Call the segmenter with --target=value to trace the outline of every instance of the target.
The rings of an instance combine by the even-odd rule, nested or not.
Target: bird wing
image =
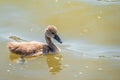
[[[11,52],[23,55],[30,55],[37,54],[39,51],[39,54],[43,52],[42,51],[43,46],[42,48],[42,43],[38,42],[11,42],[8,46],[11,51]]]

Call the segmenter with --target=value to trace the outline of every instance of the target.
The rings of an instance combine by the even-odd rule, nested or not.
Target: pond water
[[[120,38],[119,34],[120,34],[120,0],[18,0],[20,1],[12,0],[1,0],[0,3],[0,54],[1,52],[0,61],[0,80],[34,80],[32,79],[39,80],[120,80]],[[48,24],[53,24],[58,28],[59,34],[64,44],[60,44],[55,41],[54,42],[60,47],[62,51],[60,54],[52,55],[47,55],[36,57],[27,57],[24,65],[19,62],[20,58],[20,55],[11,54],[7,47],[8,42],[20,40],[27,41],[39,41],[45,43],[44,34],[44,30]]]

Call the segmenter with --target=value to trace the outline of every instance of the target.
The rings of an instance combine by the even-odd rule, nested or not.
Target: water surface
[[[120,80],[120,38],[119,33],[120,35],[120,4],[119,0],[47,0],[42,1],[40,0],[22,0],[18,1],[14,0],[6,0],[8,1],[1,0],[0,3],[0,54],[1,52],[0,61],[0,80],[34,80],[32,79],[39,80],[95,80]],[[44,36],[44,30],[48,24],[52,24],[58,27],[60,36],[63,41],[62,45],[54,41],[62,50],[61,54],[51,55],[47,55],[36,57],[26,57],[26,63],[22,65],[19,61],[21,56],[15,55],[10,53],[7,47],[8,42],[19,40],[26,41],[40,41],[45,43]]]

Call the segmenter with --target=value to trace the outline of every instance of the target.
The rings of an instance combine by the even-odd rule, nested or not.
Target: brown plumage
[[[45,37],[47,44],[39,42],[34,41],[30,42],[10,42],[8,45],[9,50],[13,53],[18,54],[23,56],[21,57],[30,56],[38,56],[42,54],[55,53],[61,52],[60,51],[60,49],[52,42],[51,38],[52,38],[56,39],[59,43],[63,43],[62,42],[57,33],[57,29],[54,25],[50,25],[46,28],[48,29],[45,29]]]

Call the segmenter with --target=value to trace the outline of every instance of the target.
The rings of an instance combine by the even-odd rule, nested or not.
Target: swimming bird
[[[13,53],[21,55],[22,58],[28,56],[38,56],[43,54],[58,53],[61,51],[60,48],[59,48],[53,43],[52,38],[56,40],[60,43],[62,43],[62,42],[59,36],[58,35],[57,28],[53,25],[49,25],[45,30],[45,39],[47,43],[43,43],[35,41],[27,42],[9,42],[8,45],[9,50]]]

